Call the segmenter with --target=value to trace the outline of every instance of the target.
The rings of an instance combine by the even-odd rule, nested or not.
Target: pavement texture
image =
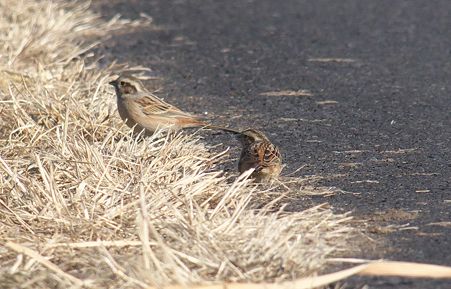
[[[451,265],[451,30],[451,1],[392,0],[325,0],[245,1],[179,0],[119,1],[95,1],[94,8],[107,18],[117,13],[132,19],[143,13],[152,16],[156,27],[115,35],[102,46],[119,61],[151,67],[155,75],[162,78],[160,96],[189,112],[208,115],[215,123],[243,128],[254,127],[264,130],[283,151],[287,173],[305,165],[296,175],[303,177],[314,175],[322,177],[317,184],[339,188],[344,192],[325,197],[312,197],[314,202],[329,202],[337,212],[350,211],[366,223],[376,249],[361,253],[363,257],[381,258]],[[352,279],[350,284],[366,283],[371,288],[451,288],[450,281],[412,280],[393,278]],[[301,198],[290,205],[291,209],[302,208],[306,198]]]

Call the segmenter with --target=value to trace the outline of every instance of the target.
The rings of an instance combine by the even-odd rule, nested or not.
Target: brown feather
[[[278,177],[282,168],[282,158],[279,149],[273,144],[269,140],[262,132],[252,129],[242,131],[242,136],[239,136],[243,144],[243,148],[238,165],[240,173],[242,173],[252,168],[255,169],[251,176],[258,182],[267,180]]]

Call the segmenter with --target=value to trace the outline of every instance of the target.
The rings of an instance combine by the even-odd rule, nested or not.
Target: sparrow
[[[242,173],[252,168],[255,169],[251,176],[257,182],[267,182],[273,179],[277,179],[282,169],[282,158],[278,147],[272,143],[261,131],[254,129],[248,129],[236,134],[242,145],[242,150],[238,166],[239,173]]]
[[[143,131],[146,136],[152,135],[158,129],[166,129],[175,131],[186,128],[203,127],[213,129],[222,130],[228,132],[237,133],[236,130],[218,126],[214,126],[200,120],[195,116],[183,111],[176,107],[164,101],[153,94],[146,89],[139,79],[135,77],[123,75],[108,83],[115,88],[118,111],[121,118],[130,128],[134,128],[134,133],[140,133]]]

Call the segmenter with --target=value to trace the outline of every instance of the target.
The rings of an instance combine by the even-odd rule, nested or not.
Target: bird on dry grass
[[[242,173],[252,168],[255,169],[251,176],[253,178],[258,182],[267,182],[274,179],[277,179],[282,169],[282,158],[279,150],[261,131],[253,129],[247,129],[237,134],[238,139],[240,140],[243,148],[241,154],[238,166],[239,172]]]
[[[140,80],[132,76],[120,76],[115,80],[109,82],[115,89],[117,97],[117,103],[118,111],[122,119],[130,128],[134,128],[134,133],[141,133],[143,130],[146,136],[151,135],[158,129],[178,130],[186,128],[203,127],[211,129],[220,130],[228,132],[237,133],[235,130],[218,126],[214,126],[200,120],[195,116],[183,111],[159,98],[147,90],[143,85]]]

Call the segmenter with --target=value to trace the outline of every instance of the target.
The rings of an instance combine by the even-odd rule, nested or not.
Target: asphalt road
[[[353,211],[356,217],[366,221],[375,240],[386,240],[376,250],[363,256],[451,265],[451,16],[451,1],[394,0],[288,0],[282,1],[258,0],[233,0],[223,1],[201,0],[168,0],[130,1],[97,1],[94,7],[106,17],[119,13],[126,17],[135,18],[142,12],[151,16],[159,29],[140,30],[115,36],[103,46],[119,60],[151,67],[156,75],[164,79],[160,96],[192,113],[208,112],[218,124],[229,124],[243,128],[251,126],[263,129],[283,150],[288,172],[306,164],[298,176],[322,175],[321,184],[342,189],[347,193],[339,193],[318,201],[327,201],[338,211]],[[451,282],[441,281],[375,278],[362,280],[374,288],[451,288]],[[292,203],[292,208],[301,207],[304,200]]]

